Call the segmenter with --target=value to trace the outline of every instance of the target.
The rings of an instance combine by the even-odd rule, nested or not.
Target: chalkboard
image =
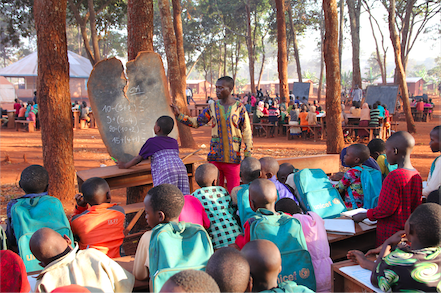
[[[294,82],[293,85],[293,93],[298,100],[303,101],[303,97],[306,97],[306,100],[309,100],[309,95],[310,91],[311,83],[306,83]]]
[[[367,89],[365,102],[372,106],[375,102],[380,101],[382,105],[385,104],[390,114],[395,114],[395,109],[399,86],[398,85],[394,86],[381,86],[368,86]]]
[[[147,139],[155,135],[153,130],[156,120],[163,115],[174,116],[169,106],[170,100],[164,68],[160,55],[153,52],[141,52],[136,59],[127,63],[127,80],[124,73],[124,69],[121,61],[115,58],[106,59],[96,64],[90,76],[88,83],[88,91],[92,109],[97,121],[99,131],[103,141],[110,155],[116,159],[126,162],[136,156]],[[170,136],[177,138],[177,127],[175,121],[175,126]]]

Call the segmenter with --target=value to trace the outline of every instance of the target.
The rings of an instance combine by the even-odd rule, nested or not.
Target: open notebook
[[[353,220],[351,219],[324,219],[324,225],[327,232],[335,234],[350,235],[354,235],[355,233],[355,224]]]

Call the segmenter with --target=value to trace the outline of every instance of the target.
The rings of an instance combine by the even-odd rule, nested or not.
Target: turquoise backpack
[[[433,170],[434,172],[436,162],[441,156],[438,156],[433,162],[431,166],[429,174],[430,174],[431,177],[433,173]]]
[[[150,279],[153,285],[152,292],[159,292],[166,281],[172,276],[180,271],[189,269],[200,270],[204,270],[207,262],[213,253],[213,249],[211,241],[207,232],[201,225],[182,222],[168,222],[170,223],[160,224],[153,228],[150,242],[149,251],[150,258],[149,261]]]
[[[38,264],[39,262],[30,251],[29,242],[34,232],[44,227],[50,228],[62,235],[67,235],[73,243],[74,239],[69,222],[65,214],[62,204],[57,198],[48,195],[31,198],[22,198],[18,199],[16,204],[14,204],[11,211],[12,221],[12,225],[18,245],[20,256],[23,260],[27,272],[42,270],[43,268]]]
[[[314,291],[316,290],[316,282],[314,270],[310,254],[308,251],[301,224],[297,219],[285,214],[277,214],[265,209],[258,209],[255,216],[248,220],[250,227],[250,240],[265,239],[271,241],[279,248],[282,259],[282,270],[278,277],[278,284],[289,280],[295,282],[300,285],[303,285]]]
[[[356,165],[355,169],[361,171],[361,184],[363,191],[364,205],[362,206],[366,209],[371,209],[376,207],[378,203],[378,199],[381,191],[382,185],[382,176],[381,171],[372,168],[367,166],[360,167]],[[348,192],[353,208],[356,209],[357,207],[352,192],[353,191],[348,187]]]
[[[294,173],[293,178],[299,197],[308,210],[317,213],[322,219],[339,217],[341,212],[346,211],[346,208],[337,189],[335,189],[325,173],[322,169],[303,169],[298,172]]]
[[[285,292],[292,293],[311,293],[315,292],[306,287],[301,285],[297,285],[295,282],[291,281],[286,281],[279,284],[278,283],[278,287],[267,290],[261,291],[260,292],[270,293],[271,292],[281,293]]]
[[[237,193],[237,199],[238,209],[240,221],[240,225],[242,229],[245,222],[250,218],[256,214],[251,208],[249,202],[249,184],[242,184],[244,185],[240,185],[240,188]]]

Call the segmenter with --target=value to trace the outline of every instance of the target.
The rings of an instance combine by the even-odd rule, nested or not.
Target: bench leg
[[[373,129],[369,129],[369,140],[370,142],[373,138]]]
[[[28,132],[34,132],[35,127],[33,121],[32,120],[28,125]]]
[[[19,131],[21,123],[15,123],[16,129],[16,131]]]

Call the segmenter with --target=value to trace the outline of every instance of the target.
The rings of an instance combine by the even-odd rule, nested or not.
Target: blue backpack
[[[318,214],[322,219],[339,217],[341,212],[346,211],[346,208],[337,189],[335,189],[325,173],[322,169],[304,169],[294,173],[293,178],[299,197],[308,211],[312,211]]]
[[[74,239],[69,222],[66,216],[61,202],[57,198],[47,195],[30,198],[22,198],[18,199],[16,204],[14,204],[11,211],[12,225],[17,241],[20,255],[26,267],[27,272],[35,271],[44,269],[39,264],[39,262],[32,253],[29,246],[30,239],[34,233],[41,228],[45,227],[50,228],[62,235],[67,235],[73,243]]]
[[[432,164],[429,172],[429,175],[432,176],[433,172],[434,171],[436,162],[441,156],[439,156],[436,158],[435,159]]]
[[[244,185],[240,185],[240,188],[237,193],[237,202],[241,228],[243,229],[243,226],[246,221],[250,218],[256,214],[251,208],[249,202],[249,184],[242,184]]]
[[[316,282],[314,270],[310,254],[308,251],[301,224],[298,220],[285,214],[277,214],[265,209],[258,209],[256,215],[249,219],[250,229],[250,240],[265,239],[274,243],[280,250],[282,261],[282,270],[278,277],[278,283],[288,281],[294,281],[299,285],[303,285],[314,291],[316,290]]]
[[[213,253],[213,249],[210,237],[206,231],[201,225],[182,222],[168,222],[170,223],[160,224],[153,228],[150,242],[149,251],[150,258],[149,262],[150,278],[153,288],[149,288],[154,292],[159,292],[164,284],[170,277],[179,272],[187,269],[200,270],[205,270],[206,264]]]
[[[286,281],[284,282],[280,283],[279,282],[278,287],[262,291],[259,292],[263,293],[261,292],[269,293],[273,292],[278,293],[282,293],[286,292],[291,293],[311,293],[315,292],[306,287],[301,285],[297,285],[295,282],[291,281]]]
[[[380,171],[367,166],[360,167],[356,165],[355,169],[361,171],[361,184],[363,191],[364,204],[363,207],[367,209],[375,208],[377,205],[382,186],[382,175]],[[352,205],[354,209],[357,208],[352,192],[351,188],[348,188],[348,193],[351,200]]]

